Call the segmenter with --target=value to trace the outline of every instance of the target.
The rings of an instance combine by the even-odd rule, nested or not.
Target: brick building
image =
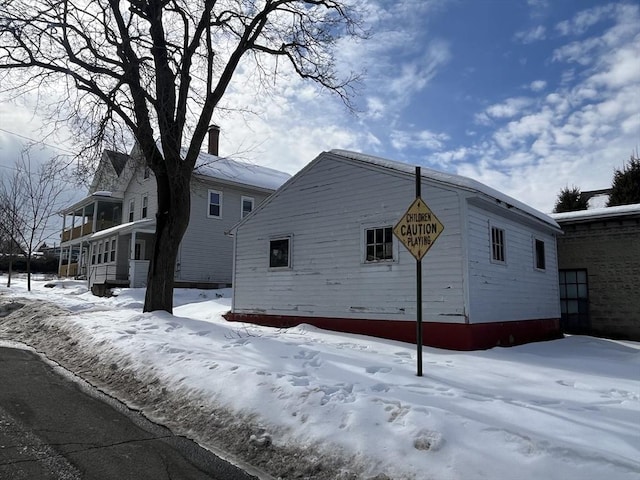
[[[565,232],[557,240],[562,320],[561,325],[566,333],[581,333],[625,339],[640,340],[640,204],[554,214],[552,216]]]

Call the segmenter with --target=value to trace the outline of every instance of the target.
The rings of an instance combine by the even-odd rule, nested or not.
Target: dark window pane
[[[379,228],[367,229],[365,232],[366,243],[365,247],[366,251],[366,261],[393,260],[393,233],[391,227],[385,227],[383,228]]]
[[[289,267],[289,239],[270,240],[270,267]]]
[[[540,240],[535,240],[536,265],[536,268],[541,269],[545,269],[546,265],[545,260],[545,249],[544,242]]]
[[[578,284],[577,287],[578,288],[577,295],[578,293],[578,298],[583,299],[584,299],[588,298],[587,285],[585,284]]]
[[[567,313],[571,314],[574,313],[578,313],[578,301],[576,300],[571,300],[567,301]]]
[[[367,248],[367,253],[366,257],[367,261],[371,261],[374,260],[374,256],[375,250],[374,245],[368,245]]]

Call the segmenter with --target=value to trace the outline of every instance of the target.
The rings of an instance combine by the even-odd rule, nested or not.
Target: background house
[[[142,287],[146,285],[149,263],[154,244],[157,203],[156,183],[138,148],[134,147],[125,165],[121,164],[122,157],[111,155],[103,158],[91,188],[96,189],[86,198],[62,212],[65,219],[62,236],[62,247],[70,252],[67,265],[61,260],[60,275],[85,277],[93,291],[99,293],[114,286]],[[177,286],[213,288],[231,285],[233,241],[224,234],[289,178],[288,174],[275,170],[217,156],[218,146],[218,128],[210,129],[209,149],[212,153],[200,153],[191,186],[191,209],[189,225],[180,245],[174,279]],[[99,190],[111,186],[115,191]]]
[[[569,333],[581,333],[636,340],[640,339],[640,204],[552,214],[565,233],[558,240],[558,254],[560,274],[560,288],[563,330]]]
[[[405,341],[415,341],[416,297],[414,259],[392,234],[392,229],[414,199],[414,166],[351,152],[334,150],[320,154],[231,232],[236,238],[233,305],[227,319],[279,326],[308,323],[327,329],[373,335]],[[422,197],[445,228],[423,260],[423,293],[424,343],[447,348],[470,349],[516,344],[559,336],[560,307],[557,278],[556,235],[561,231],[553,219],[493,189],[468,178],[422,169]]]

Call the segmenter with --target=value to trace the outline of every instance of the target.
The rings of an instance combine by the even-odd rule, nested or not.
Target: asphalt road
[[[163,480],[246,480],[257,479],[183,437],[176,436],[166,429],[152,423],[113,400],[105,400],[104,396],[65,377],[30,351],[0,347],[0,480],[75,480],[79,479],[98,480]]]

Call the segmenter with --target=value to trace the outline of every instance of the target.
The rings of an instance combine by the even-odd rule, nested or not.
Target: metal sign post
[[[422,376],[422,268],[421,261],[423,257],[431,247],[444,228],[442,224],[421,198],[421,167],[415,167],[415,200],[395,226],[393,231],[396,236],[416,259],[416,303],[417,337],[416,341],[417,347],[417,376]]]
[[[416,343],[417,347],[417,376],[422,377],[422,344],[423,340],[422,331],[422,269],[421,258],[416,258],[416,301],[417,339]],[[416,199],[421,199],[421,167],[417,166],[415,168],[415,191]]]

